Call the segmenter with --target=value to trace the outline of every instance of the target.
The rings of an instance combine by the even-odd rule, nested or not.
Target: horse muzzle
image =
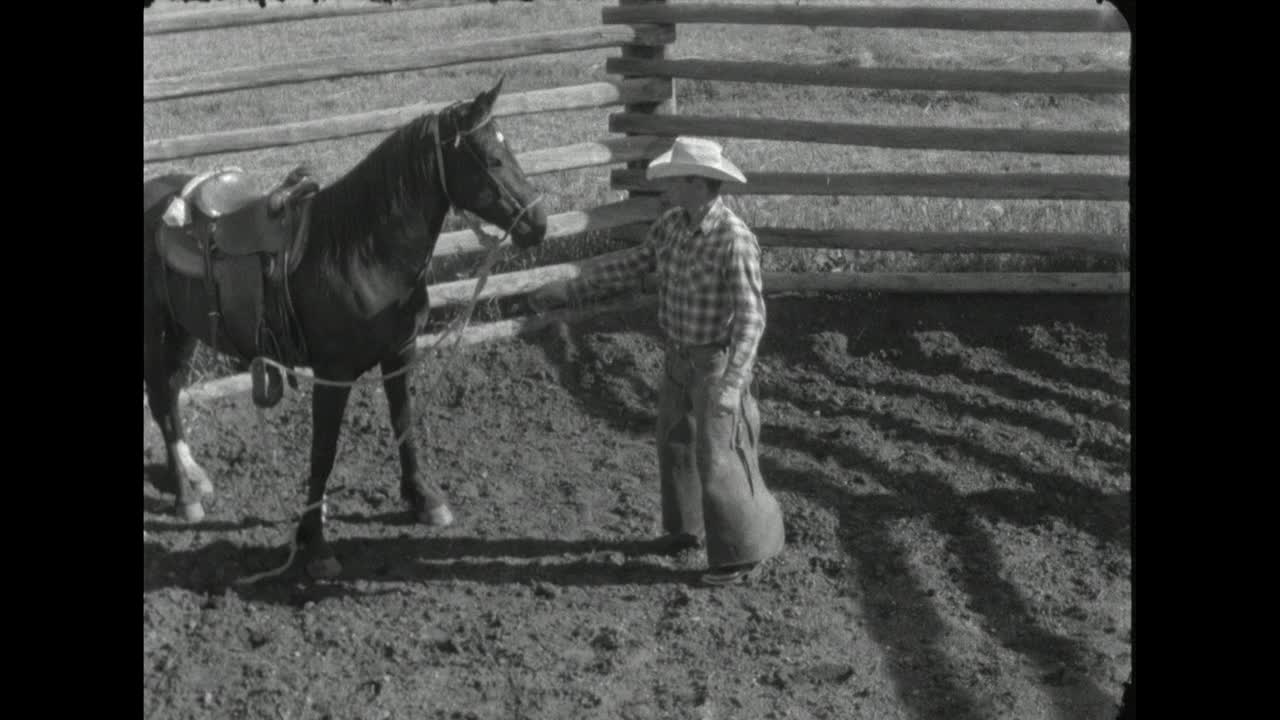
[[[520,248],[528,248],[540,244],[545,237],[547,229],[547,216],[545,211],[539,204],[528,209],[513,227],[511,232],[513,243]]]

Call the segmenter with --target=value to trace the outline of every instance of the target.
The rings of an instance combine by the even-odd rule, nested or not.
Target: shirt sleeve
[[[767,313],[763,295],[763,288],[759,246],[754,234],[744,228],[735,233],[729,248],[729,257],[726,265],[728,289],[732,299],[734,315],[731,337],[731,352],[724,376],[725,381],[735,387],[741,388],[754,362],[760,341],[766,326]]]
[[[651,225],[642,243],[614,254],[610,257],[585,264],[579,276],[568,281],[568,294],[570,303],[575,305],[593,296],[642,288],[643,279],[656,269],[656,239],[662,219]]]

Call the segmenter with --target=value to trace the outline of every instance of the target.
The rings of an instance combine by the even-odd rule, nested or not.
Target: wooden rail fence
[[[619,6],[603,8],[600,26],[375,55],[323,57],[303,61],[144,80],[144,103],[302,82],[436,68],[536,55],[618,47],[621,53],[605,63],[612,80],[504,94],[494,110],[498,117],[615,106],[605,136],[591,141],[523,152],[518,159],[531,175],[613,164],[611,186],[628,194],[627,200],[550,216],[548,243],[594,231],[636,229],[657,218],[660,207],[642,169],[679,134],[888,148],[1110,156],[1128,155],[1129,134],[1114,132],[906,126],[682,115],[676,105],[675,81],[683,79],[954,92],[1110,94],[1129,92],[1131,76],[1122,71],[1042,72],[845,67],[788,63],[666,58],[665,48],[676,40],[678,24],[781,25],[994,32],[1125,33],[1129,27],[1114,9],[1083,0],[1081,10],[1018,10],[929,8],[762,6],[709,3],[670,5],[664,0],[619,0]],[[1124,175],[1073,173],[795,173],[748,170],[748,185],[726,184],[729,194],[1058,199],[1127,203],[1130,179]],[[920,252],[1083,253],[1122,258],[1127,251],[1127,236],[1081,232],[921,232],[890,228],[815,229],[765,226],[756,229],[762,246]],[[766,292],[1121,293],[1129,289],[1129,273],[765,273]],[[440,101],[281,124],[143,141],[143,164],[385,132],[449,103]],[[143,19],[145,35],[202,31],[278,22],[415,11],[455,4],[418,2],[402,7],[276,9]],[[576,275],[591,259],[490,276],[481,298],[521,295],[548,280]],[[469,341],[515,336],[543,326],[547,318],[519,318],[472,328]],[[447,307],[466,302],[475,286],[473,279],[432,285],[432,306]],[[446,256],[483,250],[472,230],[442,233],[435,254]],[[653,302],[648,296],[553,316],[562,320]]]

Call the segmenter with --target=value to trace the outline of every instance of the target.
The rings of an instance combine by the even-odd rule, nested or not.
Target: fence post
[[[666,78],[671,86],[670,96],[664,101],[624,104],[623,111],[630,113],[655,114],[676,114],[677,108],[674,78]],[[626,44],[621,47],[621,58],[654,59],[666,59],[666,45],[650,45]],[[614,235],[622,237],[642,236],[648,224],[639,224],[615,229]],[[620,6],[661,4],[665,5],[668,0],[618,0]],[[627,169],[645,169],[648,164],[647,159],[627,162]],[[628,190],[628,198],[657,195],[651,191]],[[661,25],[675,32],[675,24]],[[622,75],[623,79],[642,76]],[[637,135],[633,132],[625,132],[626,136]]]

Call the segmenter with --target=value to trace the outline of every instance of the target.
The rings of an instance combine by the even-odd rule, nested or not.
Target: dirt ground
[[[210,473],[218,493],[200,527],[184,526],[168,513],[174,496],[162,471],[163,446],[144,408],[144,716],[150,718],[805,718],[1091,720],[1115,717],[1131,662],[1129,316],[1124,297],[773,298],[756,381],[763,423],[761,467],[786,512],[788,547],[749,587],[700,588],[701,555],[668,558],[644,554],[637,544],[658,530],[658,493],[652,437],[660,354],[650,319],[614,316],[517,342],[475,347],[442,366],[423,366],[416,376],[419,450],[423,464],[451,493],[458,524],[441,532],[408,523],[398,503],[398,472],[384,398],[375,384],[354,392],[330,489],[328,536],[346,569],[336,581],[310,582],[299,570],[246,587],[233,581],[283,564],[294,515],[301,508],[311,425],[307,384],[260,417],[246,396],[193,404],[186,414],[195,456]]]

